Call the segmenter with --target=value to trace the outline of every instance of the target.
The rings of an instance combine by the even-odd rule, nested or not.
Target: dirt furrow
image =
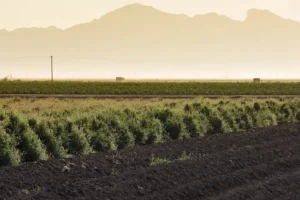
[[[26,163],[16,167],[0,167],[0,199],[100,199],[142,199],[196,199],[208,197],[221,197],[225,194],[229,197],[247,197],[247,194],[256,194],[250,198],[257,199],[264,196],[272,197],[273,193],[269,190],[274,190],[279,196],[291,198],[298,195],[296,188],[288,186],[288,180],[291,180],[291,184],[298,184],[298,177],[289,174],[300,168],[300,123],[282,125],[240,133],[224,134],[209,136],[199,139],[190,139],[178,141],[173,141],[162,144],[130,148],[117,152],[102,153],[59,160],[57,159],[32,163]],[[167,164],[151,166],[151,158],[165,158],[172,162]],[[176,161],[184,152],[191,157],[184,161]],[[262,189],[251,193],[255,188],[250,183],[256,183],[261,185]],[[265,178],[271,181],[269,185],[264,182]],[[282,179],[282,183],[286,182],[285,186],[277,182]]]
[[[178,187],[158,193],[145,197],[145,199],[193,199],[206,198],[217,195],[222,195],[222,193],[228,190],[228,189],[243,185],[247,185],[250,181],[254,181],[263,179],[272,176],[278,176],[287,171],[295,170],[299,169],[300,165],[300,156],[294,156],[296,157],[280,159],[270,163],[267,163],[249,168],[242,170],[236,171],[230,174],[220,176],[209,179],[200,179],[196,181],[190,182]]]
[[[247,185],[237,188],[233,188],[229,191],[220,195],[217,197],[211,198],[211,200],[221,200],[244,199],[260,199],[271,200],[281,196],[281,199],[284,197],[280,195],[286,195],[286,191],[296,191],[300,189],[300,170],[298,169],[295,171],[285,171],[282,175],[278,176],[274,176],[264,179],[261,181],[251,182]]]
[[[130,193],[145,195],[151,193],[159,191],[159,189],[170,189],[189,181],[201,179],[209,177],[218,176],[225,174],[229,174],[235,171],[267,162],[271,162],[272,160],[288,156],[293,156],[300,153],[299,145],[300,140],[299,136],[294,138],[282,139],[274,141],[261,145],[257,145],[232,149],[227,151],[206,156],[200,159],[196,157],[191,160],[188,160],[184,162],[175,162],[170,164],[158,166],[141,170],[135,170],[113,176],[102,177],[89,179],[83,177],[73,181],[69,184],[63,185],[61,188],[54,184],[52,190],[57,190],[64,191],[61,193],[68,193],[73,197],[77,197],[83,194],[89,193],[94,190],[98,190],[99,195],[104,194],[118,194],[124,191],[130,191]],[[155,185],[161,185],[161,188],[156,188]],[[141,193],[140,188],[144,188]],[[67,190],[72,187],[71,191]],[[121,196],[125,197],[126,193]],[[285,147],[289,144],[289,148]],[[176,180],[172,178],[176,176]],[[125,190],[124,188],[129,188]]]

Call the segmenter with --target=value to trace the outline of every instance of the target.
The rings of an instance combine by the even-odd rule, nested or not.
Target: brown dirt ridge
[[[110,152],[106,154],[96,154],[59,160],[57,159],[23,164],[17,167],[8,166],[0,168],[0,199],[142,199],[257,199],[300,199],[300,123],[296,124],[287,124],[240,133],[213,135],[198,139],[191,139],[176,141],[172,141],[162,144],[143,146]]]

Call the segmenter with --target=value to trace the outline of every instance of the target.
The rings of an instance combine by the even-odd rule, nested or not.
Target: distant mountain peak
[[[151,6],[144,5],[142,4],[137,3],[133,4],[130,4],[122,7],[116,10],[111,12],[112,13],[108,13],[108,14],[117,13],[124,13],[137,12],[141,13],[142,12],[162,12],[157,9]]]
[[[231,17],[224,16],[226,15],[221,15],[217,13],[213,12],[205,14],[203,14],[194,16],[193,19],[194,19],[200,22],[214,24],[226,24],[240,22],[230,18]]]
[[[119,9],[141,9],[139,8],[148,9],[156,9],[151,6],[148,6],[143,4],[137,3],[131,3],[133,4],[129,4],[122,7]]]
[[[246,22],[253,22],[264,21],[268,20],[269,21],[280,20],[280,21],[285,19],[268,10],[252,9],[250,9],[247,13]]]
[[[94,22],[96,22],[103,19],[114,20],[119,20],[125,18],[133,17],[134,18],[138,18],[142,16],[149,16],[158,15],[163,12],[156,9],[151,6],[148,6],[136,3],[137,4],[130,4],[122,7],[118,9],[108,13],[97,20],[94,20]]]
[[[224,15],[221,15],[215,12],[209,12],[211,13],[203,14],[202,14],[194,16],[194,18],[200,18],[198,17],[207,18],[216,18],[214,19],[220,18],[224,18],[232,20],[232,19]]]
[[[60,30],[62,29],[55,27],[57,26],[51,26],[47,27],[47,29],[54,30]]]
[[[215,12],[211,12],[209,13],[198,15],[195,16],[206,16],[217,17],[221,17],[224,15],[221,15]]]

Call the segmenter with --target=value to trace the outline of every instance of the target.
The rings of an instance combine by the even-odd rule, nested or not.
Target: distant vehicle
[[[116,81],[119,82],[124,82],[125,80],[125,78],[123,77],[116,77]]]
[[[261,81],[261,79],[259,78],[254,78],[253,81],[255,83],[260,83]]]

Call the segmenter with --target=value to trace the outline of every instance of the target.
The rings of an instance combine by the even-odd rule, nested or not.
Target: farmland
[[[300,124],[290,124],[249,131],[238,134],[223,134],[207,136],[203,138],[181,140],[183,141],[170,141],[165,143],[131,148],[105,154],[93,154],[82,157],[74,157],[66,159],[45,161],[24,164],[18,167],[0,167],[0,194],[2,199],[112,199],[168,199],[172,200],[187,199],[267,199],[299,199],[300,183],[299,169],[300,165]]]
[[[0,115],[0,165],[16,165],[22,162],[45,160],[52,158],[65,158],[74,155],[84,155],[99,152],[107,152],[111,150],[119,150],[130,147],[156,144],[178,139],[199,138],[209,135],[245,131],[253,129],[272,126],[283,123],[294,123],[300,119],[300,99],[276,100],[272,99],[260,100],[256,99],[222,100],[195,99],[191,100],[163,100],[159,99],[143,100],[101,100],[89,99],[85,100],[57,99],[0,99],[1,110]]]
[[[4,199],[197,199],[275,199],[299,199],[300,179],[299,175],[300,159],[298,155],[300,148],[300,99],[258,99],[252,98],[226,99],[207,99],[203,98],[185,99],[62,99],[7,98],[0,101],[0,197]]]
[[[66,94],[107,95],[300,95],[300,83],[286,82],[258,83],[240,82],[126,82],[122,83],[112,82],[91,82],[69,81],[48,82],[46,81],[6,81],[0,82],[0,94],[61,94],[68,95]]]

